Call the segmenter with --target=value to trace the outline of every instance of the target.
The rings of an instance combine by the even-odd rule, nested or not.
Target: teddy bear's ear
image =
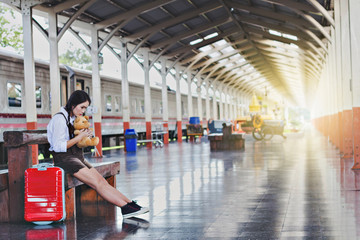
[[[88,120],[89,120],[89,116],[83,116]]]

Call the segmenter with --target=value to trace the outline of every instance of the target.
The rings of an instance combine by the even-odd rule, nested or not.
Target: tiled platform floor
[[[78,221],[54,224],[44,229],[28,223],[8,224],[0,224],[0,239],[76,239],[95,240],[102,239],[360,239],[360,204],[359,179],[357,172],[351,171],[352,160],[340,160],[338,150],[316,131],[309,128],[303,133],[289,134],[286,140],[277,136],[267,142],[255,142],[250,135],[246,136],[246,151],[210,152],[209,143],[173,143],[166,147],[149,150],[144,147],[139,149],[136,154],[126,154],[121,150],[108,153],[103,161],[118,159],[122,162],[121,172],[117,179],[117,187],[128,196],[138,200],[141,205],[148,206],[151,211],[137,219],[131,219],[124,221],[118,209],[109,205],[96,206],[92,205],[78,207]],[[54,234],[49,238],[45,238],[48,234]]]

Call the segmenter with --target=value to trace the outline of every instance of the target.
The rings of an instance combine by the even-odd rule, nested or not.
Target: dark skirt
[[[82,149],[75,145],[66,150],[68,151],[66,152],[52,152],[52,153],[54,160],[54,165],[59,167],[61,168],[67,173],[73,174],[77,172],[81,169],[85,167],[89,168],[89,169],[93,167],[88,161],[84,159],[83,153]]]

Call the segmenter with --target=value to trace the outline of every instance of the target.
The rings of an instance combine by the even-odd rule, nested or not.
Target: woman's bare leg
[[[109,202],[117,206],[121,207],[125,205],[131,201],[119,191],[115,188],[110,185],[98,172],[95,168],[88,169],[87,167],[84,167],[74,174],[73,175],[81,181],[88,185],[92,188],[102,197]]]

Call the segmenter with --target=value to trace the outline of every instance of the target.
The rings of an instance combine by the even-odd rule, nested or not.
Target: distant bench
[[[18,222],[24,220],[24,173],[26,169],[32,166],[32,151],[31,144],[41,144],[48,143],[46,135],[46,130],[34,130],[30,131],[12,131],[4,132],[4,142],[6,147],[8,147],[8,169],[0,170],[0,222]],[[95,203],[104,201],[95,191],[80,181],[69,174],[65,175],[65,194],[66,220],[72,220],[76,219],[76,203]],[[112,186],[116,187],[116,176],[120,171],[120,162],[116,161],[108,162],[91,163],[97,170]]]
[[[245,139],[243,138],[243,134],[236,134],[232,133],[232,127],[223,124],[222,134],[210,134],[208,135],[208,139],[210,142],[210,151],[227,150],[245,150]]]

